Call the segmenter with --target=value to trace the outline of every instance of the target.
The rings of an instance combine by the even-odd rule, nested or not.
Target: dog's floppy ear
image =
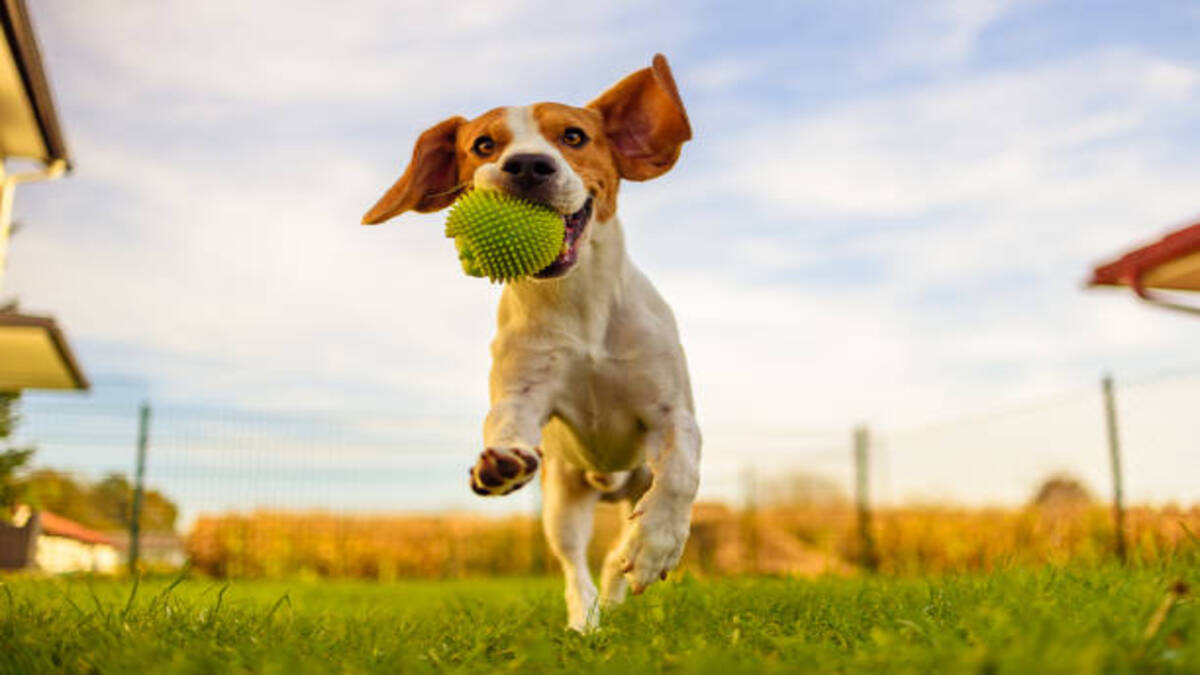
[[[619,172],[623,178],[638,181],[654,178],[668,171],[677,160],[683,143],[691,138],[691,130],[687,115],[665,57],[656,53],[650,67],[631,74],[609,89],[587,106],[602,114],[606,134],[613,150]]]
[[[363,217],[362,224],[379,224],[406,211],[430,212],[439,210],[453,203],[461,190],[458,179],[456,148],[457,129],[466,121],[463,117],[457,116],[443,121],[422,133],[415,144],[411,161],[402,175]]]

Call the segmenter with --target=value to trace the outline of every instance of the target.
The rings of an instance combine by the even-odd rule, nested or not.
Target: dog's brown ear
[[[654,178],[668,171],[677,160],[683,143],[691,138],[691,130],[687,115],[665,57],[661,54],[655,54],[651,67],[632,73],[587,105],[601,114],[604,120],[605,131],[612,148],[622,178],[638,181]]]
[[[439,210],[453,203],[461,190],[459,186],[456,151],[457,130],[466,121],[463,117],[457,116],[443,121],[423,132],[416,142],[410,163],[402,175],[363,217],[362,224],[379,224],[406,211],[430,212]]]

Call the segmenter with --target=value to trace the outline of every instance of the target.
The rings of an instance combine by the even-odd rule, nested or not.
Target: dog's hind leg
[[[604,560],[601,575],[601,587],[600,604],[602,608],[607,609],[621,603],[625,600],[628,589],[628,584],[623,573],[624,562],[618,546],[614,545],[607,554]],[[618,544],[623,538],[625,529],[629,527],[629,520],[632,513],[633,505],[632,501],[622,501],[619,506],[622,525],[622,535],[617,540]]]
[[[601,572],[600,601],[601,608],[608,608],[619,604],[624,601],[628,590],[628,583],[623,572],[624,564],[620,544],[626,536],[626,532],[632,525],[631,519],[634,505],[642,496],[649,487],[652,479],[651,473],[648,467],[642,466],[623,477],[623,482],[615,492],[606,493],[601,497],[605,501],[618,501],[622,526],[622,531],[605,558]]]
[[[543,467],[543,527],[549,547],[561,564],[565,580],[565,595],[568,618],[568,628],[582,632],[595,628],[598,624],[597,593],[588,568],[587,549],[591,537],[595,506],[601,494],[584,480],[582,470],[571,467],[552,452],[547,452]]]

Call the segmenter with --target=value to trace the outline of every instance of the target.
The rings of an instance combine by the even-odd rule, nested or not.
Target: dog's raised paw
[[[519,448],[487,448],[479,457],[475,465],[470,471],[470,485],[473,492],[481,496],[502,496],[518,490],[531,480],[536,473],[540,462],[541,451],[537,447],[530,450]]]

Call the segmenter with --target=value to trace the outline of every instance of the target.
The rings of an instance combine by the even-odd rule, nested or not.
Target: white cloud
[[[1182,81],[1184,74],[1195,77],[1195,69],[1122,52],[1085,55],[1069,62],[1027,71],[997,73],[923,87],[872,99],[838,103],[819,114],[790,119],[785,111],[764,111],[762,123],[724,137],[715,150],[712,162],[741,196],[768,201],[773,211],[806,217],[901,217],[966,205],[980,212],[1001,202],[1058,199],[1058,190],[1073,188],[1075,182],[1096,181],[1103,166],[1081,167],[1072,163],[1101,141],[1124,142],[1125,135],[1149,132],[1165,121],[1184,119],[1199,106],[1195,98],[1181,99],[1182,87],[1159,84],[1163,71]],[[1139,161],[1148,162],[1146,138],[1135,138]]]
[[[423,2],[362,2],[350,7],[320,2],[202,3],[179,0],[118,8],[62,3],[54,13],[55,38],[93,61],[81,65],[80,73],[100,71],[117,74],[120,80],[89,83],[83,77],[66,81],[67,90],[112,103],[132,94],[143,99],[170,93],[186,102],[251,103],[257,106],[350,99],[369,105],[415,97],[427,99],[462,99],[464,91],[506,91],[516,84],[612,53],[615,47],[598,31],[592,35],[566,32],[545,3],[525,1],[499,3],[471,0],[446,5]],[[607,3],[602,7],[578,7],[570,19],[603,27],[629,9],[625,3]]]
[[[1002,16],[1024,3],[1007,0],[939,0],[916,7],[905,5],[896,7],[895,22],[877,51],[873,50],[859,65],[860,72],[873,74],[900,69],[931,68],[960,70],[972,54],[982,32]]]

